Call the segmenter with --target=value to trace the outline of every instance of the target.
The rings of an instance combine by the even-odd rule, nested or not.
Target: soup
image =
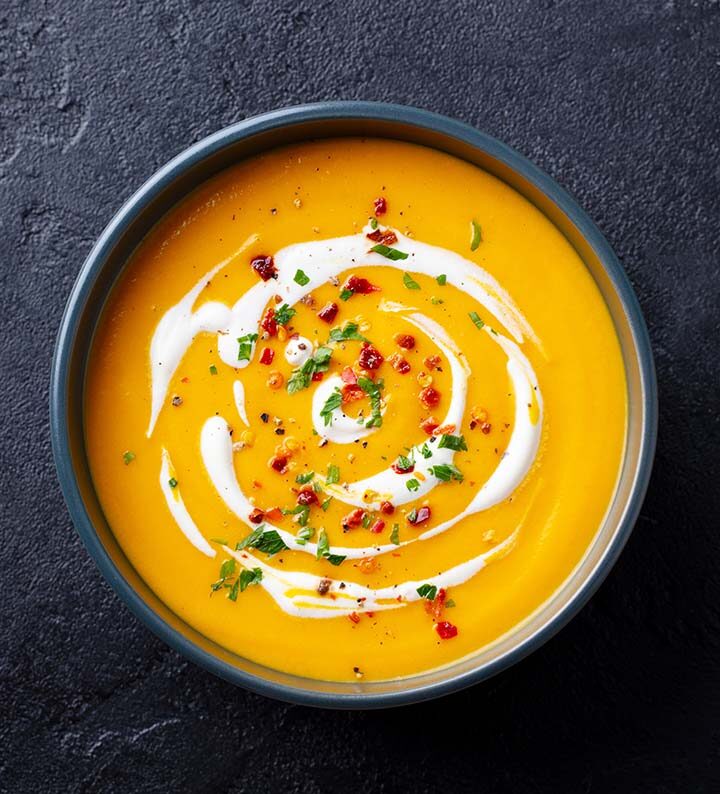
[[[93,343],[85,392],[85,434],[92,476],[108,522],[130,561],[155,593],[182,619],[228,650],[278,670],[323,680],[384,680],[438,668],[486,647],[527,619],[564,583],[594,540],[613,496],[622,457],[626,422],[626,389],[619,342],[601,294],[575,250],[547,218],[510,187],[477,167],[429,148],[383,139],[336,139],[290,145],[242,162],[205,183],[165,216],[138,247],[107,303]]]

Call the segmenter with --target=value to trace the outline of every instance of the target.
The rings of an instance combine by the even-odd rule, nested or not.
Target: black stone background
[[[441,2],[269,0],[216,2],[108,0],[34,3],[5,0],[0,6],[0,270],[2,281],[0,411],[0,789],[4,792],[466,792],[718,792],[720,490],[717,349],[720,321],[718,263],[720,8],[717,1]],[[240,118],[292,103],[348,98],[384,100],[422,106],[468,121],[518,148],[570,190],[600,226],[626,266],[649,323],[658,367],[661,402],[659,448],[650,492],[636,529],[616,569],[582,613],[540,651],[490,682],[439,701],[385,712],[335,713],[285,705],[239,690],[181,659],[136,621],[104,582],[74,533],[56,482],[48,437],[48,369],[61,311],[74,278],[92,243],[124,199],[157,168],[192,142]]]

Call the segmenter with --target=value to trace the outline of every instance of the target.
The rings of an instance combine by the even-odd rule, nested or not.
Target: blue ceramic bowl
[[[134,613],[165,642],[190,659],[231,682],[268,696],[303,704],[339,708],[373,708],[415,702],[444,695],[491,677],[537,648],[562,627],[587,601],[617,560],[637,517],[650,475],[656,435],[656,381],[647,330],[631,286],[614,253],[593,222],[564,190],[524,157],[502,143],[462,123],[426,111],[400,106],[359,102],[336,102],[288,108],[239,122],[193,145],[157,172],[129,199],[107,226],[83,266],[69,299],[59,332],[52,369],[51,398],[51,426],[53,450],[61,486],[77,531],[107,580]],[[621,343],[627,377],[629,414],[626,446],[619,485],[604,523],[580,564],[566,582],[536,613],[492,646],[444,668],[411,677],[384,682],[335,683],[312,680],[272,670],[231,653],[206,638],[171,611],[146,585],[119,547],[106,520],[91,481],[83,436],[83,387],[92,336],[108,294],[134,249],[157,220],[185,195],[213,175],[240,160],[276,146],[309,139],[352,135],[393,138],[429,146],[476,164],[509,184],[537,206],[565,235],[579,253],[606,300]]]

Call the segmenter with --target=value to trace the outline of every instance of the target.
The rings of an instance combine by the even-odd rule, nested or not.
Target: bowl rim
[[[602,233],[576,201],[546,173],[510,146],[465,123],[427,110],[402,105],[360,101],[333,101],[286,107],[239,121],[194,143],[155,172],[120,208],[103,231],[84,262],[68,298],[57,335],[50,380],[50,426],[53,455],[60,485],[73,523],[83,543],[107,581],[133,613],[161,639],[185,657],[222,678],[256,693],[302,705],[351,709],[367,709],[415,703],[449,694],[484,680],[515,664],[550,639],[585,605],[613,567],[636,522],[650,478],[657,434],[657,385],[652,352],[647,328],[638,302],[627,275]],[[338,120],[389,122],[436,132],[477,149],[509,167],[542,193],[566,215],[593,250],[622,305],[631,335],[639,374],[641,423],[637,464],[631,473],[633,478],[617,527],[597,563],[564,604],[530,635],[494,659],[440,681],[412,686],[412,676],[405,689],[371,694],[359,691],[341,693],[304,689],[251,674],[206,651],[172,627],[142,597],[125,578],[103,544],[83,502],[71,455],[70,425],[67,421],[67,389],[76,335],[93,286],[111,252],[131,224],[180,174],[221,150],[245,138],[295,124]],[[559,588],[564,588],[576,573],[571,573]]]

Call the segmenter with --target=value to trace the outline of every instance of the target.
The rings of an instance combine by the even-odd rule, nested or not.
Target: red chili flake
[[[384,231],[377,229],[372,232],[367,234],[366,237],[374,242],[384,244],[390,246],[394,245],[398,239],[395,233],[391,230],[386,230]]]
[[[383,514],[387,515],[391,515],[395,512],[395,508],[390,501],[382,501],[380,505],[380,509]]]
[[[318,497],[315,491],[311,488],[304,488],[297,494],[297,503],[306,506],[316,504],[318,503]]]
[[[487,422],[485,422],[481,424],[480,428],[482,433],[486,435],[490,433],[492,428],[491,424]]]
[[[333,302],[328,302],[317,314],[318,318],[328,323],[333,322],[337,315],[339,310],[339,308],[337,304]]]
[[[264,511],[258,508],[254,508],[250,514],[248,518],[251,523],[258,524],[262,522],[265,516]]]
[[[324,376],[324,373],[320,372],[314,372],[311,377],[312,382],[317,382],[322,380]]]
[[[403,357],[397,353],[394,353],[388,357],[388,362],[390,363],[394,370],[401,374],[407,374],[411,369],[410,363]]]
[[[433,435],[434,431],[439,427],[440,423],[434,416],[430,416],[421,422],[420,425],[421,429],[428,435]]]
[[[381,533],[385,527],[385,521],[381,519],[376,519],[370,527],[370,532],[376,534]]]
[[[357,527],[361,525],[365,515],[365,511],[361,508],[357,508],[351,512],[342,519],[342,524],[343,530],[346,530]]]
[[[363,343],[358,359],[359,366],[366,370],[375,370],[379,368],[384,361],[384,358],[378,350],[372,345],[368,343]]]
[[[376,217],[383,215],[387,212],[387,202],[385,198],[381,196],[375,199],[373,203],[374,207],[374,213]]]
[[[427,368],[432,371],[438,368],[442,362],[441,357],[437,355],[433,355],[425,358],[424,363]]]
[[[287,469],[288,458],[285,456],[276,456],[271,457],[270,464],[271,468],[272,468],[279,473],[283,474],[286,473]]]
[[[266,332],[270,336],[275,336],[277,333],[278,325],[275,316],[275,310],[273,307],[269,307],[262,318],[261,325],[262,330]]]
[[[425,407],[430,408],[437,406],[439,404],[441,397],[440,392],[432,386],[429,386],[422,389],[418,395],[421,402]]]
[[[282,510],[278,507],[274,507],[264,512],[266,520],[278,520],[282,518]]]
[[[397,462],[397,461],[392,464],[391,467],[396,473],[401,474],[410,473],[414,471],[415,466],[414,462],[408,460],[409,466],[404,468],[401,463]]]
[[[262,351],[259,359],[259,363],[265,365],[269,365],[272,363],[275,354],[273,349],[268,347],[264,347]]]
[[[414,336],[407,334],[398,334],[394,336],[394,340],[399,347],[410,350],[414,348],[416,343]]]
[[[251,260],[251,266],[262,279],[263,281],[267,281],[271,278],[277,278],[278,272],[274,264],[273,256],[259,255]]]
[[[419,508],[411,511],[407,516],[407,522],[414,526],[424,523],[430,519],[431,515],[431,510],[429,506],[424,505]]]
[[[356,385],[358,380],[357,375],[354,370],[350,367],[345,367],[341,372],[341,379],[345,384]]]
[[[365,278],[351,275],[347,280],[341,289],[350,291],[354,294],[368,294],[373,292],[380,291],[380,287],[375,286]]]
[[[435,629],[441,639],[447,639],[454,638],[458,633],[457,627],[448,621],[442,621],[435,626]]]
[[[433,435],[440,435],[444,434],[451,435],[455,433],[456,428],[456,424],[447,424],[438,427],[433,431]]]
[[[357,625],[360,621],[360,616],[355,612],[353,612],[348,615],[349,620],[353,623]]]
[[[342,403],[344,404],[363,399],[366,395],[362,388],[356,384],[347,384],[343,386],[341,393],[342,395]]]
[[[275,303],[278,304],[282,303],[283,299],[281,295],[276,294],[273,298]]]

